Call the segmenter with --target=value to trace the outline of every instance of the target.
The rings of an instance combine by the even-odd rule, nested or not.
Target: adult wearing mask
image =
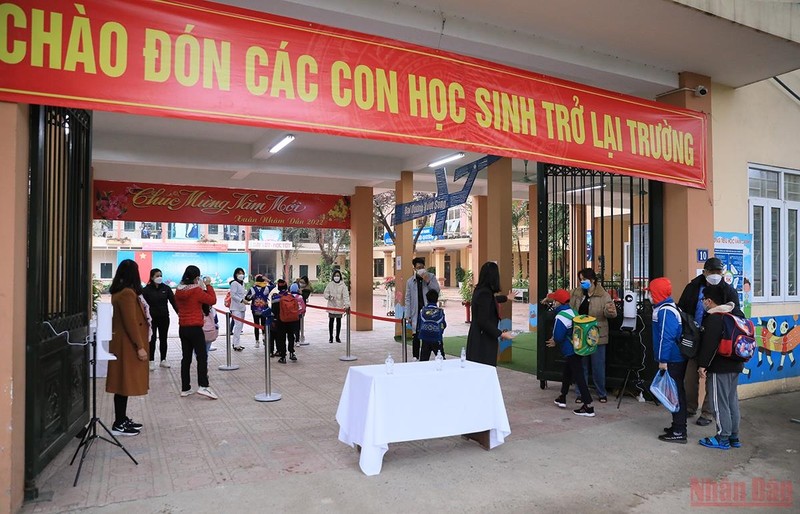
[[[418,360],[420,353],[420,341],[417,329],[419,314],[421,309],[425,306],[427,294],[429,290],[434,290],[440,293],[440,287],[437,278],[431,273],[425,269],[425,260],[421,257],[417,257],[412,260],[412,265],[414,268],[414,275],[407,281],[405,293],[405,318],[410,320],[413,335],[412,344],[412,355],[414,360]]]
[[[687,403],[684,382],[687,360],[681,353],[678,344],[682,334],[681,319],[672,297],[672,286],[669,279],[663,277],[652,280],[649,289],[654,307],[652,317],[652,331],[654,358],[658,362],[660,370],[666,370],[671,378],[677,383],[679,407],[678,412],[672,413],[672,423],[670,427],[664,429],[664,433],[658,436],[659,440],[672,443],[687,444]]]
[[[230,307],[231,315],[239,318],[244,319],[246,308],[245,297],[247,293],[244,286],[245,272],[241,267],[234,270],[233,279],[229,282],[231,301]],[[242,321],[232,318],[232,348],[237,351],[242,351],[244,348],[240,342],[243,325]]]
[[[338,269],[333,271],[330,282],[326,286],[323,295],[327,302],[327,308],[344,309],[350,308],[350,298],[348,289],[342,278],[341,272]],[[341,343],[340,337],[342,312],[338,311],[328,310],[329,322],[329,343],[333,343],[334,339],[333,330],[335,322],[336,325],[336,342]]]
[[[511,340],[513,336],[508,332],[501,331],[498,327],[500,319],[497,303],[505,303],[510,295],[499,295],[500,289],[500,282],[499,269],[496,263],[490,261],[483,264],[480,271],[478,281],[473,292],[471,306],[471,323],[468,335],[466,350],[466,359],[471,361],[489,365],[496,366],[499,346],[498,338]]]
[[[301,296],[307,305],[311,293],[313,292],[308,276],[304,275],[305,276],[300,277],[296,282],[299,288]],[[302,314],[300,322],[300,329],[299,344],[304,346],[309,343],[305,343],[304,326],[304,314]]]
[[[204,330],[204,305],[214,305],[217,299],[209,277],[201,281],[199,267],[190,264],[186,269],[174,295],[179,308],[179,332],[182,348],[181,373],[181,397],[186,397],[192,394],[190,376],[190,371],[193,352],[197,359],[198,393],[211,399],[218,399],[217,394],[209,387],[206,344]]]
[[[739,296],[735,288],[723,280],[724,265],[719,258],[711,257],[705,261],[702,273],[690,281],[685,287],[678,302],[678,306],[686,313],[693,317],[697,326],[701,327],[706,313],[703,307],[704,290],[706,286],[720,285],[724,293],[723,303],[734,302],[733,314],[743,317],[740,309]],[[685,385],[687,397],[687,416],[694,416],[699,407],[699,380],[698,367],[696,359],[689,359],[685,379]],[[706,394],[701,409],[701,413],[695,423],[700,426],[708,426],[712,421],[714,416],[709,400],[710,395]]]
[[[142,425],[131,420],[127,415],[128,396],[146,395],[149,389],[148,358],[147,349],[150,326],[149,307],[143,297],[138,265],[135,261],[126,259],[119,264],[110,288],[113,309],[112,326],[112,338],[109,344],[109,351],[116,356],[116,360],[109,361],[106,383],[106,392],[114,394],[114,405],[115,419],[110,432],[116,436],[135,436],[139,434]]]
[[[606,349],[608,342],[609,328],[608,319],[617,317],[616,307],[609,294],[600,283],[594,270],[590,268],[585,268],[578,273],[579,286],[571,291],[570,305],[578,315],[587,315],[596,318],[599,334],[596,352],[583,359],[584,373],[588,384],[588,367],[591,362],[593,380],[598,396],[599,403],[607,403],[606,379]]]
[[[150,278],[143,290],[143,295],[149,307],[152,320],[152,334],[150,338],[149,354],[151,371],[156,369],[155,359],[156,339],[160,340],[160,367],[165,368],[171,368],[170,364],[166,360],[168,344],[168,332],[170,324],[170,316],[167,304],[171,304],[176,313],[178,312],[173,292],[171,288],[163,283],[163,275],[161,269],[153,268],[150,272]]]

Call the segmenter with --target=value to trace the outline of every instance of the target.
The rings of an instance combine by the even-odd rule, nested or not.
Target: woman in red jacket
[[[193,351],[197,358],[198,389],[197,393],[212,399],[218,399],[217,394],[209,387],[206,344],[203,330],[204,320],[204,313],[202,308],[204,304],[212,305],[216,304],[216,295],[209,282],[201,281],[199,267],[190,264],[186,269],[175,293],[175,299],[178,306],[179,322],[179,335],[182,347],[181,376],[182,387],[181,398],[192,394],[190,379],[190,370]]]

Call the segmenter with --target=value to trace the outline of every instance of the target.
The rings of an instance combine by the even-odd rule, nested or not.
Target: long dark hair
[[[233,276],[233,280],[229,282],[229,284],[235,281],[240,282],[238,283],[243,284],[243,281],[239,281],[236,277],[239,273],[240,271],[243,275],[245,273],[244,269],[240,267],[237,267],[234,271]]]
[[[162,273],[162,275],[163,275],[162,271],[158,268],[154,268],[150,270],[149,281],[148,283],[150,283],[154,284],[154,277],[156,273]]]
[[[194,284],[196,279],[200,276],[200,271],[198,267],[194,265],[188,265],[185,270],[181,282],[182,284],[189,285]]]
[[[112,295],[126,288],[132,288],[137,295],[142,294],[142,288],[138,265],[134,260],[126,259],[119,263],[117,270],[110,286],[109,291]]]
[[[483,287],[487,287],[494,293],[500,292],[500,277],[498,265],[492,261],[488,261],[482,265],[479,274],[479,279],[476,288]]]

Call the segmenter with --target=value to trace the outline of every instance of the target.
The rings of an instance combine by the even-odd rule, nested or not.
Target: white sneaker
[[[160,367],[165,368],[171,368],[171,366],[166,360],[162,360],[160,363]]]
[[[191,389],[186,391],[181,391],[180,396],[182,397],[186,397],[190,395],[194,394],[194,390],[193,392]]]
[[[257,339],[255,342],[255,347],[256,349],[260,348],[260,343]]]
[[[209,387],[200,387],[197,389],[197,393],[201,395],[205,396],[211,399],[218,399],[218,397],[216,393]]]
[[[155,370],[157,366],[155,362],[156,361],[151,361],[149,367],[150,371],[154,371]]]
[[[208,350],[208,352],[212,352],[217,350],[217,348],[212,346]]]

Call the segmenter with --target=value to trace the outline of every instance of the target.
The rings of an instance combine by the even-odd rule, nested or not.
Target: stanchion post
[[[407,355],[407,347],[406,324],[406,318],[404,317],[400,319],[401,325],[401,336],[402,352],[402,356],[403,362],[408,362]]]
[[[271,402],[280,400],[283,396],[278,392],[271,389],[271,363],[268,348],[267,346],[264,353],[265,359],[265,393],[260,393],[255,395],[254,399],[259,402]],[[267,343],[270,339],[271,333],[271,328],[269,324],[264,324],[264,331]]]
[[[346,355],[339,358],[339,360],[344,361],[353,361],[357,360],[357,357],[351,355],[351,311],[349,307],[345,311],[346,320],[345,318],[346,330]]]
[[[232,353],[230,321],[231,321],[231,314],[229,311],[225,313],[226,339],[226,364],[217,366],[219,370],[234,370],[239,369],[239,366],[232,364]]]
[[[299,346],[305,346],[310,344],[305,341],[304,328],[304,322],[305,320],[304,315],[300,318],[300,333],[299,340],[297,344]]]

